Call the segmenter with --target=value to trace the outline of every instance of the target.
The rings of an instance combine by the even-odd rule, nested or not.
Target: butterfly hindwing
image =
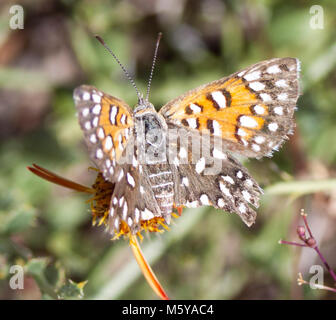
[[[271,154],[292,132],[294,126],[293,115],[299,93],[298,76],[300,66],[298,60],[293,58],[277,58],[261,62],[225,78],[210,83],[190,91],[165,105],[160,111],[168,123],[210,134],[223,140],[228,151],[232,151],[250,157],[260,157]]]
[[[138,169],[128,164],[119,167],[119,177],[113,194],[111,200],[109,216],[109,227],[110,231],[118,232],[121,221],[125,222],[131,230],[132,233],[136,233],[140,228],[141,221],[144,221],[152,219],[156,216],[161,216],[159,207],[153,199],[152,191],[148,182]]]
[[[192,208],[207,205],[233,213],[237,213],[248,226],[254,223],[256,216],[254,209],[259,206],[259,198],[262,192],[259,186],[242,165],[231,155],[211,137],[207,135],[200,135],[189,133],[191,139],[193,144],[181,144],[182,138],[176,140],[178,145],[172,148],[173,141],[168,141],[171,147],[170,150],[176,148],[178,156],[171,162],[174,164],[175,188],[175,198],[174,200],[176,208],[181,206]],[[202,145],[206,145],[209,150],[209,155],[205,152],[199,153],[194,151],[202,149]],[[185,141],[185,134],[183,138]]]

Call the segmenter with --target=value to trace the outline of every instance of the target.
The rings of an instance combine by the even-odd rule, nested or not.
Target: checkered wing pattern
[[[76,106],[80,125],[84,133],[85,140],[89,150],[91,158],[101,170],[105,178],[112,182],[116,182],[119,176],[119,172],[117,162],[121,157],[127,145],[129,138],[132,134],[134,125],[132,116],[132,112],[129,106],[122,101],[114,97],[108,95],[91,86],[83,85],[75,89],[74,94],[74,99]]]
[[[232,213],[237,213],[246,224],[250,226],[254,223],[256,216],[255,208],[259,206],[259,200],[262,190],[244,167],[231,155],[225,150],[225,146],[218,143],[214,138],[207,135],[197,135],[187,131],[178,137],[171,136],[170,145],[170,158],[172,159],[175,185],[175,196],[174,201],[177,207],[183,207],[194,208],[205,205],[211,206]],[[207,147],[210,153],[204,152],[202,145]],[[192,144],[185,142],[192,139]],[[201,154],[197,151],[202,149]],[[177,141],[176,145],[172,145]]]
[[[281,144],[294,129],[293,115],[299,93],[298,76],[300,65],[296,58],[276,58],[267,60],[251,66],[228,77],[210,83],[190,91],[178,98],[166,104],[160,111],[168,123],[209,134],[223,140],[227,150],[250,157],[261,157],[267,155],[271,155],[273,150],[277,150]]]
[[[119,231],[121,221],[124,221],[129,227],[132,233],[135,234],[139,230],[141,221],[151,220],[156,216],[161,216],[161,211],[156,201],[153,201],[154,197],[153,191],[147,179],[142,170],[142,166],[136,163],[131,164],[125,164],[118,167],[118,174],[117,181],[114,192],[112,196],[109,215],[109,229],[111,233]]]

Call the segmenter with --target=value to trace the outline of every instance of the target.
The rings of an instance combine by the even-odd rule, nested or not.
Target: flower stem
[[[144,256],[140,247],[136,236],[132,235],[130,239],[130,245],[132,249],[134,255],[138,264],[146,279],[148,283],[156,294],[163,300],[169,300],[169,298],[162,287]]]
[[[283,240],[279,240],[279,244],[284,244],[297,246],[302,247],[309,247],[305,244],[301,244],[296,242],[287,241]]]
[[[327,269],[334,280],[336,284],[336,275],[333,270],[328,263],[320,251],[317,245],[314,249],[317,253],[324,264],[326,268]]]

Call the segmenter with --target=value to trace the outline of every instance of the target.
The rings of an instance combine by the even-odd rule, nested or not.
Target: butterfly
[[[258,205],[262,190],[256,182],[233,154],[255,158],[272,155],[293,131],[294,125],[293,116],[299,94],[299,81],[300,61],[295,58],[276,58],[260,62],[219,80],[208,83],[190,91],[167,103],[157,112],[151,103],[140,95],[138,103],[133,111],[124,101],[103,92],[92,86],[82,85],[75,89],[73,95],[79,120],[91,158],[103,174],[105,179],[116,185],[111,200],[108,225],[111,232],[118,232],[122,221],[126,223],[134,235],[139,229],[141,221],[161,217],[169,224],[173,209],[177,207],[195,208],[203,205],[207,205],[233,213],[237,213],[249,227],[255,222]],[[217,163],[217,171],[211,174],[214,163]]]

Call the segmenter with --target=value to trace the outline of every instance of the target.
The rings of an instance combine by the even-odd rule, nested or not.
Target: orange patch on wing
[[[126,106],[120,100],[116,99],[111,100],[104,97],[101,104],[102,108],[99,118],[99,126],[104,128],[105,136],[106,138],[109,134],[112,139],[114,150],[115,148],[115,157],[117,161],[119,159],[127,143],[125,135],[125,129],[129,129],[133,124],[132,116]],[[110,120],[110,110],[111,106],[115,106],[119,108],[117,113],[115,117],[115,124],[112,124]],[[122,124],[121,119],[124,114],[127,118],[127,121],[125,121],[125,124]],[[105,138],[103,140],[103,148],[105,145]],[[99,127],[96,132],[98,133]],[[104,151],[109,151],[104,149]]]
[[[268,114],[268,107],[262,103],[256,94],[250,90],[240,78],[232,78],[223,83],[215,83],[198,92],[199,94],[191,95],[182,100],[175,114],[171,117],[181,121],[184,119],[198,119],[199,126],[198,129],[203,132],[209,132],[208,121],[216,120],[216,128],[213,129],[213,134],[222,138],[236,142],[241,138],[248,140],[254,136],[256,130],[260,130],[264,125],[265,120],[261,117]],[[224,108],[218,108],[211,96],[212,92],[223,90],[224,88],[230,95],[230,104]],[[192,103],[202,107],[202,112],[189,115],[185,113],[185,107]],[[257,124],[253,127],[249,126],[243,126],[240,120],[240,116],[247,116]],[[237,137],[237,128],[241,128],[245,135]],[[262,114],[258,115],[254,109],[257,104],[259,113],[261,108],[264,110]]]

